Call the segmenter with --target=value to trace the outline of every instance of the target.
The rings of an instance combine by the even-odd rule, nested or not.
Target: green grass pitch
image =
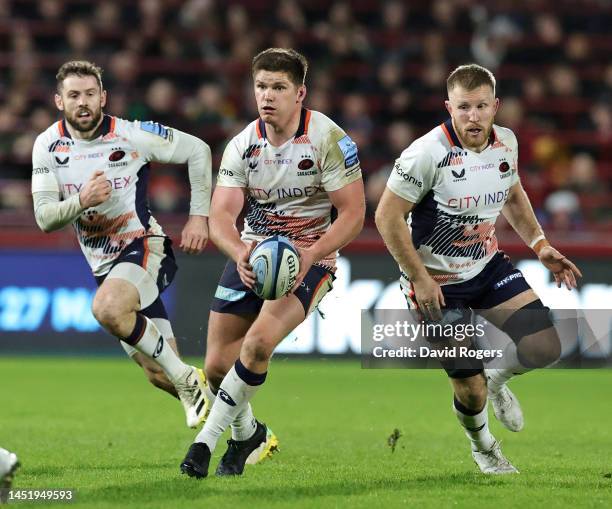
[[[132,508],[313,507],[385,508],[390,507],[612,507],[612,370],[548,370],[526,375],[512,382],[526,415],[526,428],[518,435],[507,431],[490,414],[493,433],[503,444],[503,451],[521,472],[517,476],[493,477],[481,475],[471,460],[468,444],[451,409],[451,393],[444,373],[437,370],[362,370],[356,361],[274,359],[267,383],[253,401],[256,414],[279,435],[281,452],[270,461],[247,468],[244,477],[228,479],[209,478],[199,481],[180,475],[178,466],[195,433],[185,427],[181,405],[146,382],[138,367],[124,358],[9,358],[0,359],[1,404],[0,409],[0,444],[17,452],[23,465],[15,479],[15,488],[75,488],[75,506]],[[393,454],[386,440],[396,427],[403,433]],[[221,441],[211,464],[212,473],[226,445]],[[19,506],[42,507],[50,504],[38,502]]]

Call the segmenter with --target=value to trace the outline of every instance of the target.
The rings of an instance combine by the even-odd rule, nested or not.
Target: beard
[[[482,125],[467,127],[462,130],[462,140],[468,148],[479,148],[483,146],[488,141],[491,134],[493,125],[493,120],[487,125]],[[471,135],[470,131],[468,130],[473,127],[477,127],[481,129],[480,133],[476,137]]]
[[[87,132],[93,130],[98,124],[102,116],[102,109],[100,108],[95,112],[90,110],[86,108],[80,108],[72,115],[66,115],[65,117],[67,122],[76,130],[82,132]],[[86,109],[91,115],[89,119],[85,120],[78,117],[79,112],[81,112]]]

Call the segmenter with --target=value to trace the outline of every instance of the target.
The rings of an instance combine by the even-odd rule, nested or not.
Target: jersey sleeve
[[[512,136],[513,144],[513,157],[514,159],[511,166],[512,168],[511,186],[515,185],[516,183],[520,182],[520,179],[518,171],[518,141],[515,135]]]
[[[33,149],[32,156],[32,178],[31,187],[32,193],[39,192],[60,192],[59,186],[55,171],[53,164],[52,155],[47,148],[41,134],[36,139]]]
[[[175,152],[178,142],[178,137],[174,137],[174,130],[156,122],[150,121],[134,121],[126,124],[125,128],[128,132],[128,136],[137,148],[146,161],[170,162]]]
[[[404,199],[413,203],[418,203],[430,191],[433,186],[435,171],[435,167],[431,155],[426,151],[422,145],[412,146],[407,148],[395,162],[393,169],[387,183],[387,187],[397,195]]]
[[[329,133],[323,143],[322,152],[322,182],[323,188],[327,191],[334,191],[342,188],[349,184],[362,178],[357,146],[347,134],[336,125]]]
[[[238,144],[238,140],[234,137],[227,145],[224,151],[220,167],[217,178],[217,185],[228,187],[239,187],[244,188],[248,187],[248,181],[246,173],[246,159],[243,158]]]

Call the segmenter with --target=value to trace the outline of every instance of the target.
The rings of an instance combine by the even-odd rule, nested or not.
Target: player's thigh
[[[539,299],[537,295],[531,288],[520,292],[501,303],[489,309],[479,310],[478,314],[490,322],[496,327],[501,329],[504,324],[516,311]]]
[[[207,341],[205,361],[205,369],[209,378],[213,378],[217,375],[222,376],[228,371],[238,358],[243,340],[247,332],[255,320],[258,315],[251,313],[245,314],[222,313],[211,310],[209,316]]]
[[[138,290],[131,282],[121,279],[106,279],[97,290],[93,300],[92,308],[95,316],[99,319],[105,315],[112,314],[121,314],[136,311],[140,308],[140,299]]]
[[[259,315],[248,331],[244,343],[245,354],[258,360],[265,360],[271,355],[275,347],[293,330],[303,321],[307,315],[303,304],[297,296],[291,294],[277,300],[265,301]]]
[[[170,239],[162,236],[151,236],[136,239],[124,249],[106,277],[104,283],[116,279],[126,281],[132,284],[137,290],[141,309],[145,309],[155,302],[158,297],[171,283],[176,273],[177,268]]]

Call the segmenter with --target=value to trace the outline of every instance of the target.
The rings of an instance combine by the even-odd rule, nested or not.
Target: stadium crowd
[[[612,8],[605,0],[512,2],[508,0],[484,3],[471,0],[359,1],[296,0],[223,2],[219,0],[0,0],[0,209],[31,211],[30,185],[32,145],[36,136],[59,117],[48,90],[54,90],[56,70],[68,59],[89,59],[105,68],[104,84],[109,93],[108,113],[128,119],[156,120],[201,137],[211,146],[216,170],[226,142],[256,116],[249,65],[256,52],[268,46],[295,47],[310,59],[306,107],[324,112],[339,123],[358,144],[366,185],[370,216],[384,187],[393,161],[410,142],[446,117],[442,102],[447,74],[459,64],[474,61],[490,68],[500,81],[497,94],[503,102],[496,123],[514,129],[519,139],[521,179],[545,229],[606,231],[612,223],[612,60]],[[156,165],[149,190],[154,211],[183,212],[188,209],[188,179]]]

